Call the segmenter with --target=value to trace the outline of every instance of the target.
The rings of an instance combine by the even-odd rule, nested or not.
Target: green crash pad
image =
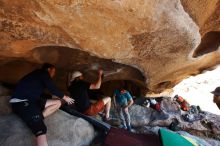
[[[159,133],[163,146],[194,146],[193,144],[180,135],[171,131],[165,129],[161,129],[160,128]]]

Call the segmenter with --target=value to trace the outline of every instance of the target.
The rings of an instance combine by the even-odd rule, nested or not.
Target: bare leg
[[[57,99],[48,99],[46,103],[45,108],[43,112],[43,115],[45,118],[53,113],[59,109],[61,105],[61,101]]]
[[[47,141],[46,134],[42,135],[36,137],[37,146],[48,146]]]
[[[109,118],[109,114],[111,106],[111,98],[110,97],[106,97],[102,99],[104,103],[105,107],[105,114],[107,120]]]

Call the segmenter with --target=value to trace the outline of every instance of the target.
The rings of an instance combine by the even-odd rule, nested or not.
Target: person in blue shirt
[[[117,89],[114,91],[113,98],[113,102],[115,106],[119,113],[121,121],[122,121],[123,127],[124,128],[128,130],[129,131],[131,131],[130,118],[130,116],[128,108],[133,104],[133,100],[131,95],[128,91],[123,88],[119,89]]]
[[[35,70],[34,71],[28,74],[21,79],[13,92],[11,97],[10,102],[11,103],[13,112],[20,117],[31,130],[34,135],[36,136],[37,146],[48,146],[46,136],[47,128],[43,121],[46,117],[50,115],[59,109],[61,105],[61,101],[58,99],[46,99],[40,98],[44,90],[47,89],[54,95],[65,101],[69,104],[75,103],[73,99],[65,95],[60,91],[58,90],[52,81],[52,79],[55,75],[56,70],[54,65],[46,63],[41,67],[43,68]]]

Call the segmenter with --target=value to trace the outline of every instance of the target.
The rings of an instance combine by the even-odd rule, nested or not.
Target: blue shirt
[[[26,99],[30,101],[34,101],[39,99],[44,90],[44,89],[48,89],[52,94],[58,96],[59,98],[63,98],[64,94],[58,90],[54,84],[53,83],[52,79],[47,71],[39,69],[28,74],[21,79],[15,89],[13,93],[11,98]]]
[[[114,91],[114,95],[116,98],[116,103],[122,106],[123,106],[127,105],[128,101],[129,101],[133,98],[132,97],[129,92],[125,90],[125,92],[123,93],[119,92],[121,91],[117,89]]]

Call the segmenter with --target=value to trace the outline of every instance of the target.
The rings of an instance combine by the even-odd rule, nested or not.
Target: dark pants
[[[46,99],[41,99],[43,100],[31,101],[26,101],[14,103],[11,103],[13,112],[20,117],[31,130],[34,135],[37,136],[41,135],[46,134],[47,130],[47,128],[43,121],[44,117],[43,117],[42,113],[45,107],[46,103]]]
[[[118,110],[120,117],[120,119],[125,129],[129,129],[128,128],[130,129],[131,126],[130,125],[131,119],[130,121],[130,116],[129,112],[126,112],[123,107],[120,107],[116,110]]]

